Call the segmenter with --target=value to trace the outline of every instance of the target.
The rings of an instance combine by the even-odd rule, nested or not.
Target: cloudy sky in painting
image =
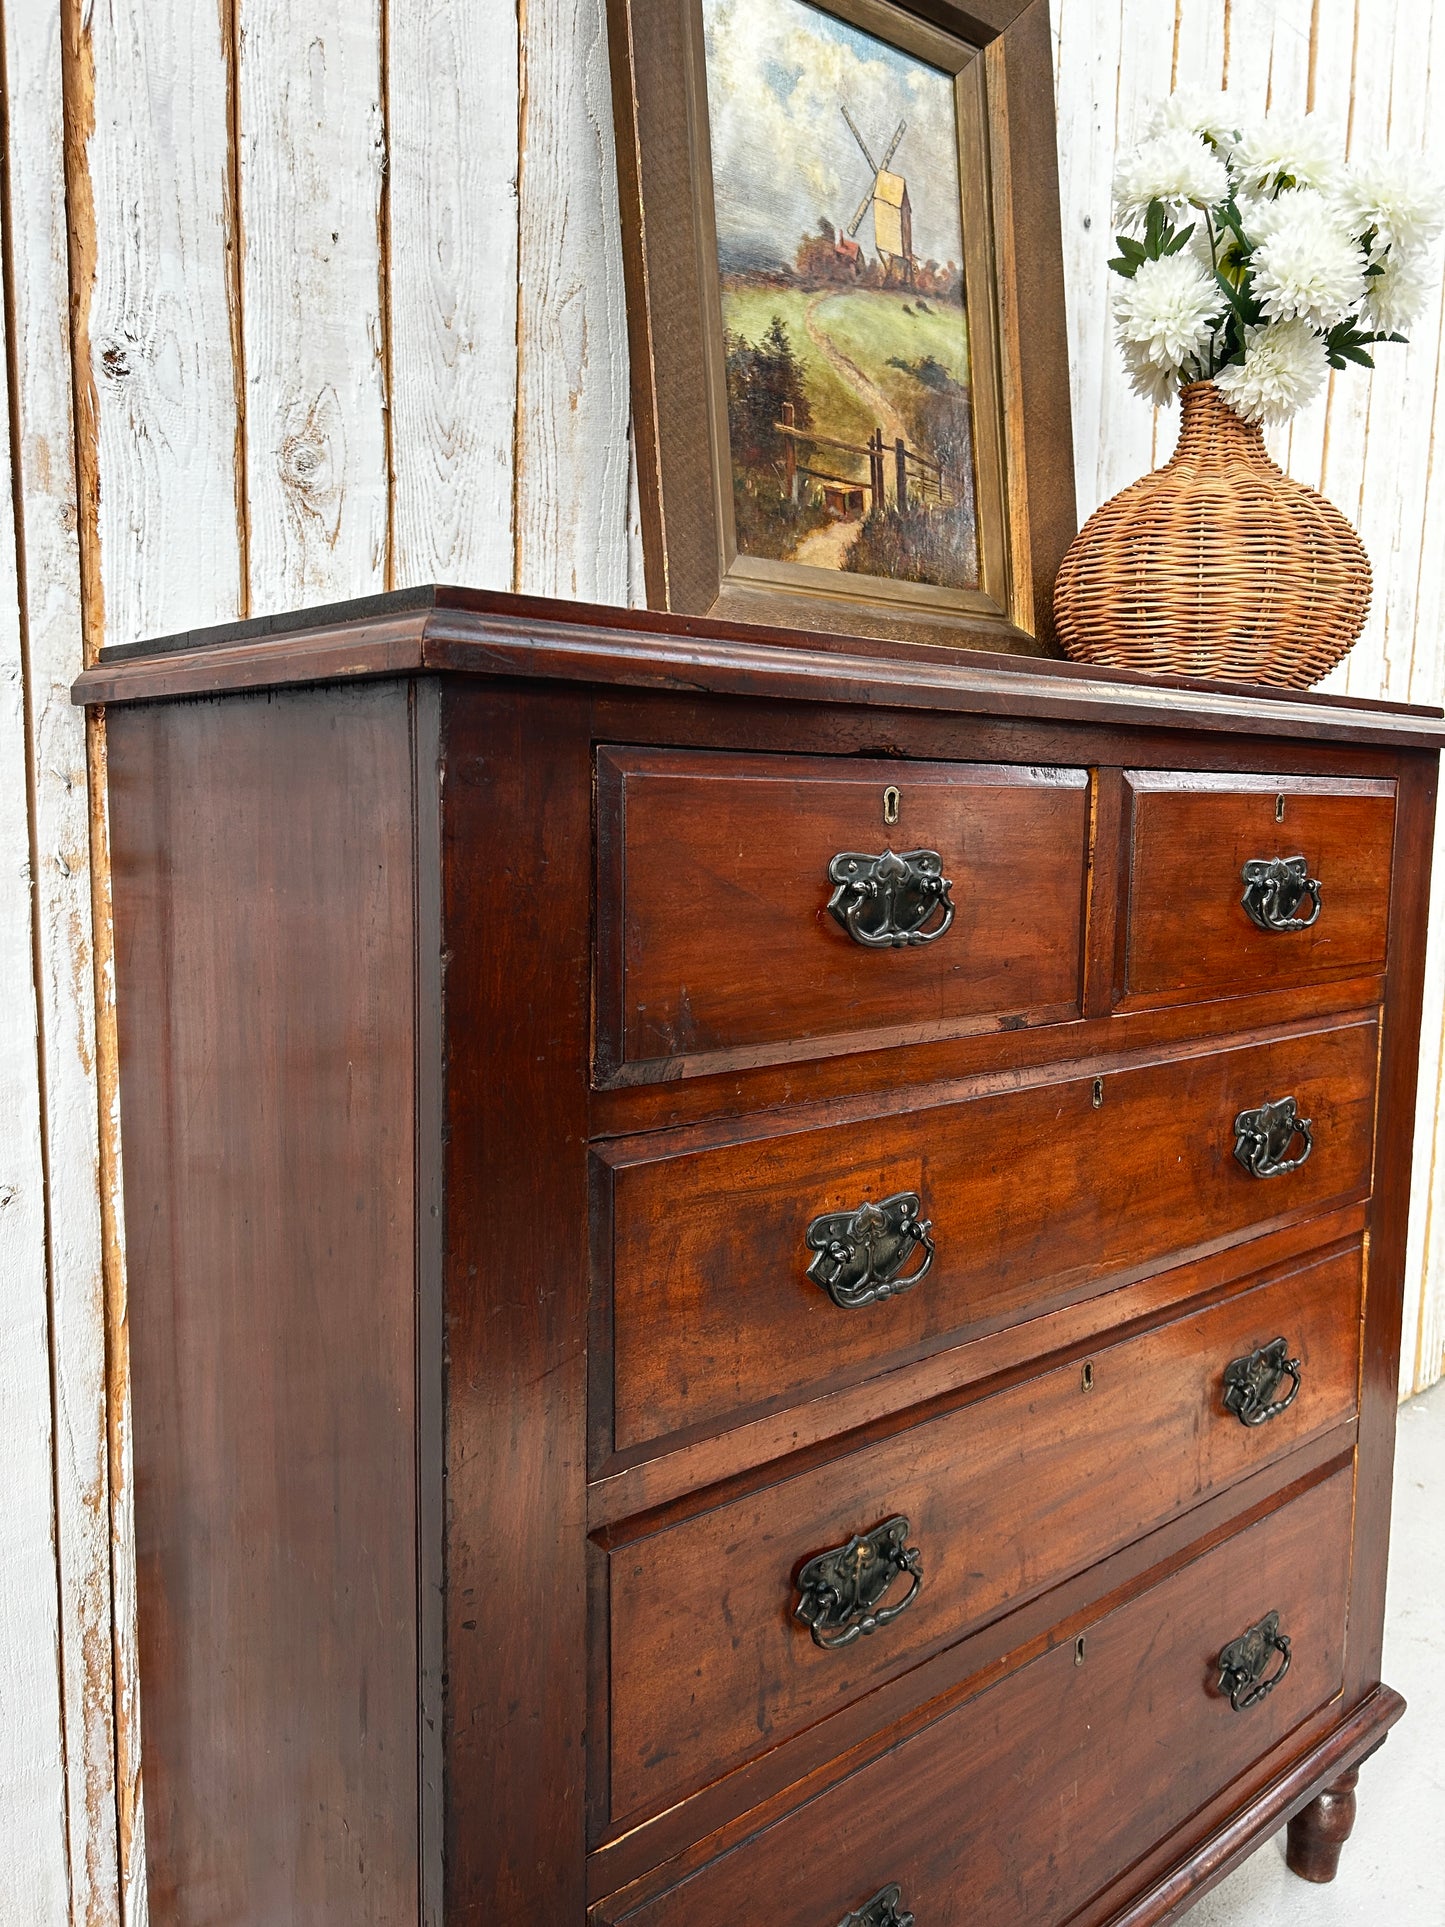
[[[900,118],[908,125],[891,167],[908,180],[916,254],[942,262],[962,259],[953,85],[949,77],[802,0],[703,0],[717,223],[721,256],[791,261],[801,234],[825,215],[839,229],[847,225],[870,183],[869,169],[841,114],[846,103],[876,160],[881,160]],[[871,215],[866,215],[855,237],[872,253]]]

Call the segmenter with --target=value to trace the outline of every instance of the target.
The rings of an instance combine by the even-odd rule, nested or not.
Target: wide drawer
[[[594,1151],[594,1286],[612,1329],[594,1348],[593,1463],[686,1433],[697,1437],[756,1412],[862,1379],[962,1339],[1158,1270],[1166,1259],[1235,1242],[1281,1216],[1366,1196],[1370,1185],[1378,1025],[1373,1017],[1112,1072],[813,1128],[719,1144],[708,1127],[617,1142]],[[1314,1149],[1299,1168],[1268,1178],[1253,1177],[1235,1155],[1238,1116],[1290,1097],[1311,1126]],[[895,1230],[902,1224],[900,1198],[916,1201],[915,1224],[931,1224],[932,1262],[918,1284],[860,1303],[852,1282],[874,1260],[876,1278],[910,1241],[847,1223],[865,1204],[886,1205]],[[913,1241],[891,1283],[917,1277],[927,1247]],[[831,1243],[856,1255],[850,1271],[826,1248]]]
[[[642,1927],[728,1927],[765,1918],[770,1927],[832,1927],[895,1882],[902,1906],[928,1927],[1055,1927],[1341,1691],[1353,1481],[1347,1467],[1084,1629],[1082,1653],[1073,1636],[650,1902],[604,1901],[594,1918]],[[1271,1692],[1237,1711],[1220,1687],[1222,1652],[1273,1614],[1290,1650],[1288,1671]],[[1258,1642],[1269,1678],[1283,1662],[1266,1629]]]
[[[1127,918],[1120,989],[1123,1006],[1137,1007],[1308,985],[1317,981],[1378,973],[1385,969],[1395,811],[1395,783],[1363,779],[1184,774],[1138,770],[1125,772],[1129,851]]]
[[[868,1691],[1001,1612],[1124,1546],[1216,1490],[1349,1418],[1356,1406],[1361,1258],[1357,1246],[1195,1313],[1112,1345],[678,1523],[614,1545],[607,1556],[611,1693],[610,1808],[613,1824],[663,1806]],[[862,1560],[863,1591],[887,1621],[864,1636],[867,1602],[832,1609],[809,1631],[821,1598]],[[888,1549],[916,1554],[909,1567]]]
[[[1089,817],[1087,776],[1083,770],[614,749],[599,751],[597,768],[599,864],[596,1063],[600,1077],[638,1079],[980,1029],[1000,1022],[1037,1024],[1078,1013]]]

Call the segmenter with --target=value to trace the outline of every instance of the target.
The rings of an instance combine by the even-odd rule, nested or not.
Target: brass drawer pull
[[[925,849],[896,854],[889,848],[879,855],[846,852],[835,855],[828,865],[828,879],[836,886],[826,908],[854,941],[868,948],[900,948],[932,943],[947,933],[954,919],[950,880],[943,876],[941,854]],[[929,920],[941,910],[941,919],[928,928]]]
[[[921,1551],[906,1544],[910,1528],[907,1517],[899,1515],[837,1547],[809,1559],[799,1571],[796,1583],[800,1596],[793,1615],[809,1626],[814,1643],[825,1650],[840,1649],[892,1622],[913,1602],[922,1586]],[[882,1603],[899,1574],[909,1575],[910,1587],[891,1605]]]
[[[1267,1178],[1297,1170],[1306,1162],[1313,1149],[1311,1119],[1299,1117],[1295,1099],[1290,1096],[1252,1110],[1242,1111],[1235,1120],[1235,1157],[1254,1177]],[[1287,1155],[1296,1136],[1303,1140],[1303,1150],[1293,1158]]]
[[[845,1916],[837,1927],[914,1927],[915,1916],[902,1908],[900,1887],[895,1882],[885,1887],[861,1908]]]
[[[853,1211],[824,1214],[811,1220],[806,1233],[807,1248],[816,1253],[806,1272],[841,1308],[858,1308],[905,1292],[920,1282],[931,1266],[935,1252],[930,1222],[919,1219],[921,1200],[916,1193],[899,1193],[876,1205],[867,1201]],[[920,1248],[925,1255],[915,1270],[904,1276],[904,1266]]]
[[[1256,1625],[1226,1646],[1219,1655],[1219,1692],[1228,1695],[1233,1710],[1240,1712],[1262,1702],[1285,1677],[1291,1662],[1291,1640],[1279,1631],[1279,1611],[1271,1611]],[[1282,1660],[1274,1674],[1268,1674],[1268,1668],[1277,1653]]]
[[[1255,926],[1267,931],[1286,932],[1310,928],[1318,919],[1321,907],[1321,883],[1309,875],[1305,856],[1299,855],[1286,858],[1255,859],[1244,863],[1242,876],[1245,888],[1241,904]],[[1307,896],[1310,904],[1309,915],[1301,916],[1296,913]]]
[[[1225,1408],[1236,1415],[1245,1426],[1254,1427],[1273,1419],[1289,1408],[1298,1394],[1301,1380],[1300,1360],[1288,1356],[1289,1346],[1283,1336],[1232,1362],[1225,1368],[1223,1400]],[[1287,1376],[1292,1381],[1284,1398],[1277,1397],[1281,1382]]]

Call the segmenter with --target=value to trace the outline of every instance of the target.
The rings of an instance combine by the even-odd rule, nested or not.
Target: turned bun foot
[[[1349,1769],[1288,1823],[1287,1865],[1298,1876],[1314,1883],[1328,1883],[1336,1878],[1341,1851],[1354,1826],[1357,1804],[1354,1790],[1358,1780],[1358,1769]]]

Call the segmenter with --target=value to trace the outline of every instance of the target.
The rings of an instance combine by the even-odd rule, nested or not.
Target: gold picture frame
[[[987,15],[911,0],[806,0],[811,11],[844,23],[951,79],[954,93],[977,539],[977,586],[908,580],[744,552],[736,532],[702,0],[611,0],[609,15],[632,365],[633,412],[649,606],[685,613],[836,632],[1036,653],[1051,651],[1048,621],[1053,576],[1075,529],[1049,32],[1046,0],[995,6]],[[906,454],[898,443],[899,489]]]

